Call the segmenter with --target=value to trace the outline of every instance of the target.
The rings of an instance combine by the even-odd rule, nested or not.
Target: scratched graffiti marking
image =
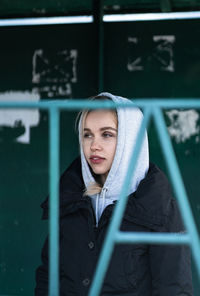
[[[147,42],[146,40],[133,36],[128,36],[128,44],[129,50],[127,67],[128,71],[132,72],[137,71],[148,71],[151,69],[159,71],[171,72],[175,72],[174,55],[174,50],[175,36],[171,35],[153,35],[151,39],[148,41],[149,45],[148,47],[146,46]]]
[[[78,51],[75,49],[68,50],[64,49],[56,52],[54,51],[48,52],[43,49],[37,49],[34,53],[33,58],[32,65],[33,63],[32,78],[33,88],[35,92],[37,92],[48,98],[55,97],[68,97],[72,96],[72,84],[77,83],[77,63]]]

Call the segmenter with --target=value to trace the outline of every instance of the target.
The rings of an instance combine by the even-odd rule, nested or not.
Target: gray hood
[[[112,166],[100,194],[92,195],[91,197],[94,210],[96,215],[97,224],[105,207],[114,202],[113,201],[118,199],[125,179],[127,170],[134,147],[136,142],[137,136],[143,117],[142,113],[139,108],[135,107],[136,108],[120,108],[117,110],[118,122],[118,134],[116,151]],[[145,177],[149,167],[149,155],[147,133],[145,133],[145,137],[134,174],[129,187],[129,194],[135,192],[141,180]],[[82,146],[80,143],[82,172],[83,178],[86,187],[95,181],[92,175],[89,167],[82,150]],[[130,100],[105,92],[98,95],[101,96],[106,96],[114,102],[123,103],[130,103]],[[81,129],[82,119],[80,119],[79,130],[79,141],[81,138]]]

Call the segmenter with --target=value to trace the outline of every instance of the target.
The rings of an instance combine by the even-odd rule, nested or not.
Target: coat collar
[[[128,221],[149,227],[157,231],[161,230],[166,223],[171,197],[171,190],[167,179],[163,172],[154,164],[150,163],[149,170],[146,177],[141,181],[136,191],[130,195],[125,212],[124,217]],[[84,184],[81,172],[81,163],[80,158],[77,158],[62,175],[60,181],[60,216],[61,218],[70,213],[76,211],[81,208],[91,209],[91,205],[90,198],[86,196],[83,196],[84,188]],[[49,197],[43,202],[41,206],[43,209],[43,219],[48,219]],[[103,214],[105,218],[110,219],[113,211],[113,205],[109,205],[105,210]]]

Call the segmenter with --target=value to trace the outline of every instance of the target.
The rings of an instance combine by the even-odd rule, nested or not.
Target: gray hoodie
[[[133,108],[117,108],[118,126],[118,131],[116,153],[110,170],[101,192],[91,196],[92,204],[95,212],[97,225],[103,211],[108,205],[113,203],[113,201],[118,200],[126,175],[131,156],[135,145],[137,136],[143,117],[142,112],[136,106]],[[149,167],[149,155],[147,133],[145,133],[145,137],[139,156],[135,170],[130,183],[128,194],[135,192],[141,180],[145,177]],[[83,178],[86,189],[90,183],[95,182],[83,152],[82,146],[80,140],[81,161]],[[130,100],[105,92],[98,95],[107,97],[114,102],[124,103],[131,102]],[[81,117],[79,127],[79,139],[81,139],[81,129],[82,119]]]

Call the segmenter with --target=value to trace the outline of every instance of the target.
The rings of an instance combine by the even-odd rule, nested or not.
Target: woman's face
[[[101,179],[104,184],[105,181],[112,164],[114,158],[117,142],[117,117],[115,111],[105,110],[95,110],[88,113],[86,117],[83,129],[83,151],[86,159],[91,168],[95,174],[101,175]]]

